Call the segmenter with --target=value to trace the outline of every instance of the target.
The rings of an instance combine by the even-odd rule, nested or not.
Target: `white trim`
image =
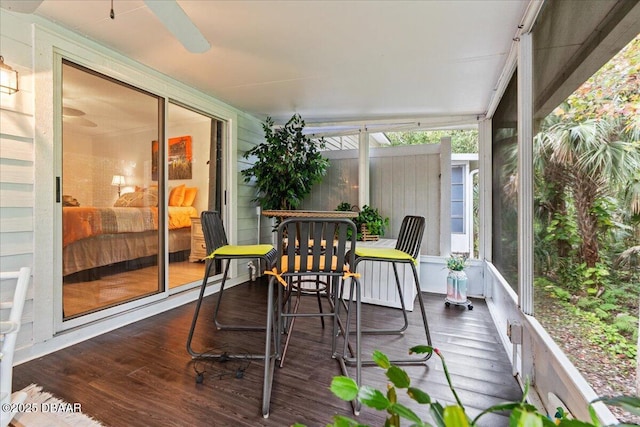
[[[517,63],[518,41],[521,34],[530,32],[535,24],[535,21],[544,3],[544,0],[531,0],[528,5],[527,9],[515,34],[505,64],[498,80],[487,110],[485,117],[492,118],[501,100],[515,70]]]
[[[519,47],[518,66],[518,127],[517,131],[518,137],[518,284],[519,304],[525,314],[533,315],[533,265],[534,261],[533,250],[534,235],[533,224],[533,202],[534,198],[533,185],[534,180],[533,175],[533,36],[531,32],[521,36]]]
[[[492,119],[487,119],[480,122],[479,129],[479,175],[478,179],[479,191],[479,251],[478,258],[492,261],[492,132]]]
[[[451,137],[442,137],[440,144],[440,197],[441,201],[440,206],[440,256],[448,256],[451,250]]]
[[[370,160],[369,156],[370,152],[369,137],[369,133],[365,131],[359,133],[358,166],[358,202],[360,206],[370,205]]]

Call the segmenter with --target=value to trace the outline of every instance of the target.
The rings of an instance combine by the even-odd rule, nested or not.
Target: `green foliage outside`
[[[472,130],[427,131],[411,132],[390,132],[385,134],[390,141],[392,146],[404,145],[439,144],[442,137],[451,137],[452,153],[478,153],[478,130]]]
[[[534,140],[535,200],[535,259],[536,285],[556,298],[560,309],[572,312],[579,323],[592,325],[582,329],[589,340],[596,343],[606,352],[632,359],[637,358],[638,326],[638,304],[640,300],[640,272],[636,248],[640,247],[640,81],[640,37],[633,41],[605,66],[596,73],[543,121]]]

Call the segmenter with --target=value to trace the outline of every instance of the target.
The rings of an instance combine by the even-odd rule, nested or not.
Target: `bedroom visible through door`
[[[62,60],[62,118],[61,171],[58,181],[62,234],[62,304],[63,322],[107,309],[127,309],[132,302],[183,287],[196,286],[203,279],[205,250],[199,220],[202,210],[221,210],[222,151],[227,122],[127,84],[69,61]]]
[[[181,211],[188,210],[190,231],[189,252],[170,252],[168,270],[168,289],[201,282],[204,272],[204,259],[207,254],[200,222],[200,214],[207,209],[220,211],[221,205],[222,148],[225,135],[225,122],[171,101],[168,105],[167,124],[168,152],[167,161],[167,178],[169,242],[171,247],[171,238],[175,228],[186,225],[179,220],[186,220]]]
[[[164,99],[70,62],[62,60],[62,170],[60,187],[62,210],[63,319],[68,319],[162,292],[159,264],[161,241],[158,226],[163,222],[159,216],[159,191],[151,176],[152,141],[158,141],[162,134],[160,125]],[[184,228],[184,250],[188,250],[189,228]]]

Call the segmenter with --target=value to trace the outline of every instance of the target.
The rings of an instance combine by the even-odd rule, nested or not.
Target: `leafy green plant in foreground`
[[[477,426],[480,419],[485,415],[491,413],[509,413],[509,427],[549,427],[553,426],[572,427],[602,427],[591,404],[589,408],[591,421],[582,421],[571,419],[560,409],[555,415],[555,420],[551,420],[547,415],[542,413],[533,405],[526,402],[528,387],[527,383],[521,401],[504,403],[492,406],[484,410],[473,419],[469,416],[453,385],[443,356],[439,350],[430,346],[422,345],[410,348],[410,353],[422,354],[434,353],[440,357],[447,381],[456,403],[444,406],[430,397],[428,393],[411,385],[411,381],[406,371],[390,363],[388,357],[380,351],[374,351],[373,359],[378,366],[385,370],[389,382],[386,393],[366,385],[358,386],[354,380],[345,376],[335,376],[331,384],[331,391],[338,397],[346,401],[357,400],[368,407],[388,413],[384,426],[401,426],[401,420],[407,420],[410,426],[466,427]],[[629,396],[605,397],[596,400],[609,405],[619,406],[633,414],[640,415],[640,398]],[[406,390],[407,396],[419,404],[429,405],[429,411],[434,424],[421,419],[413,410],[398,401],[400,390]],[[328,425],[334,427],[366,427],[354,419],[336,414],[333,424]],[[617,426],[628,426],[636,424],[620,424]]]

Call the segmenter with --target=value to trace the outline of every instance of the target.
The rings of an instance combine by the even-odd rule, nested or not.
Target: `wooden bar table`
[[[358,216],[358,212],[348,211],[325,211],[303,210],[262,210],[262,215],[269,217],[289,218],[294,217],[319,218],[355,218]]]

